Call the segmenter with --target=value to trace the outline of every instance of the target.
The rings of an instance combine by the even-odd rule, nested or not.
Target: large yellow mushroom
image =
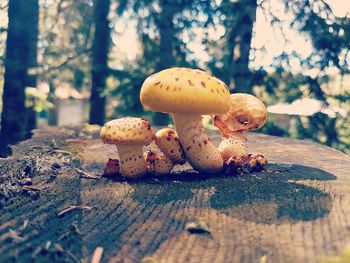
[[[159,72],[147,78],[143,84],[140,94],[140,100],[145,109],[162,112],[172,113],[173,121],[186,157],[191,165],[197,170],[207,172],[218,172],[222,170],[223,166],[223,160],[221,154],[213,143],[209,139],[202,124],[202,115],[223,114],[229,110],[231,102],[228,89],[224,83],[218,79],[201,70],[185,68],[171,68]]]

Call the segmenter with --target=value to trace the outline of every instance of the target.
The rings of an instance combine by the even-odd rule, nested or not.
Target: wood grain
[[[263,153],[270,162],[264,171],[240,177],[198,174],[188,166],[176,167],[173,174],[157,180],[126,181],[102,177],[97,180],[82,178],[76,168],[96,176],[100,174],[108,157],[117,155],[114,148],[100,143],[95,134],[84,132],[77,128],[52,128],[37,131],[33,138],[14,147],[14,155],[0,161],[0,262],[18,261],[59,262],[89,261],[97,247],[103,248],[102,262],[301,262],[318,262],[327,256],[339,254],[350,242],[350,158],[336,150],[307,141],[301,141],[256,134],[251,134],[248,139],[250,152]],[[203,220],[211,234],[190,234],[186,229],[186,224]],[[39,188],[41,192],[23,191],[19,181],[31,177],[33,186]],[[74,210],[59,217],[57,213],[70,206],[88,206],[97,208],[89,210]],[[215,143],[220,140],[214,131],[211,135]],[[29,220],[28,225],[23,229],[24,220]],[[16,239],[13,230],[20,238]]]

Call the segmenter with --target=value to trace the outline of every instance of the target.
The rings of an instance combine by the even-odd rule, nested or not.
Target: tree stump
[[[13,147],[13,155],[0,161],[0,262],[19,261],[66,262],[89,261],[97,247],[103,247],[102,262],[117,262],[318,262],[329,256],[340,253],[350,242],[350,158],[334,149],[306,141],[302,141],[250,133],[248,138],[249,152],[264,154],[270,162],[263,171],[243,176],[236,176],[200,174],[191,170],[189,166],[176,167],[171,175],[162,178],[128,181],[100,176],[107,158],[116,155],[114,146],[102,145],[98,139],[98,132],[79,127],[75,128],[49,128],[36,131],[32,138]],[[218,143],[220,139],[218,133],[212,132],[213,141]],[[187,224],[199,225],[199,229],[187,229]]]

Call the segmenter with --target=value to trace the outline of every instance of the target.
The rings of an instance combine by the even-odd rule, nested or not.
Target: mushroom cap
[[[150,143],[154,140],[154,133],[150,125],[149,121],[141,118],[126,117],[113,120],[106,123],[101,130],[100,135],[100,139],[105,143],[111,144],[128,145],[146,145]]]
[[[186,161],[185,155],[180,142],[178,136],[177,132],[172,129],[168,128],[164,128],[156,132],[155,137],[155,142],[156,144],[164,154],[168,156],[171,160],[177,163],[184,164]]]
[[[224,135],[228,135],[233,132],[241,131],[254,130],[261,128],[265,123],[267,119],[267,111],[266,107],[259,99],[252,95],[241,93],[237,93],[235,94],[231,94],[231,106],[228,112],[222,115],[216,115],[214,118],[214,125],[219,128]]]
[[[148,77],[143,83],[140,94],[140,99],[144,108],[153,111],[179,113],[190,113],[203,115],[208,114],[221,114],[228,111],[231,103],[229,90],[225,84],[220,80],[199,69],[181,68],[170,68],[159,72]]]

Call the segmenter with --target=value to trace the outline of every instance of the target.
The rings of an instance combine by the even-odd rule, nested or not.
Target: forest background
[[[27,138],[33,128],[37,127],[39,117],[48,118],[47,113],[54,107],[55,91],[63,86],[75,90],[80,94],[88,94],[90,107],[86,114],[89,123],[102,125],[106,120],[127,115],[149,118],[153,125],[166,125],[172,122],[166,114],[144,111],[139,101],[139,93],[143,80],[152,73],[172,66],[199,68],[208,71],[225,82],[233,93],[242,92],[254,94],[268,106],[271,113],[267,124],[260,132],[274,135],[313,140],[349,153],[350,149],[350,77],[349,73],[350,53],[350,1],[344,0],[190,0],[0,0],[0,94],[3,99],[0,103],[1,119],[0,143],[4,146]]]

